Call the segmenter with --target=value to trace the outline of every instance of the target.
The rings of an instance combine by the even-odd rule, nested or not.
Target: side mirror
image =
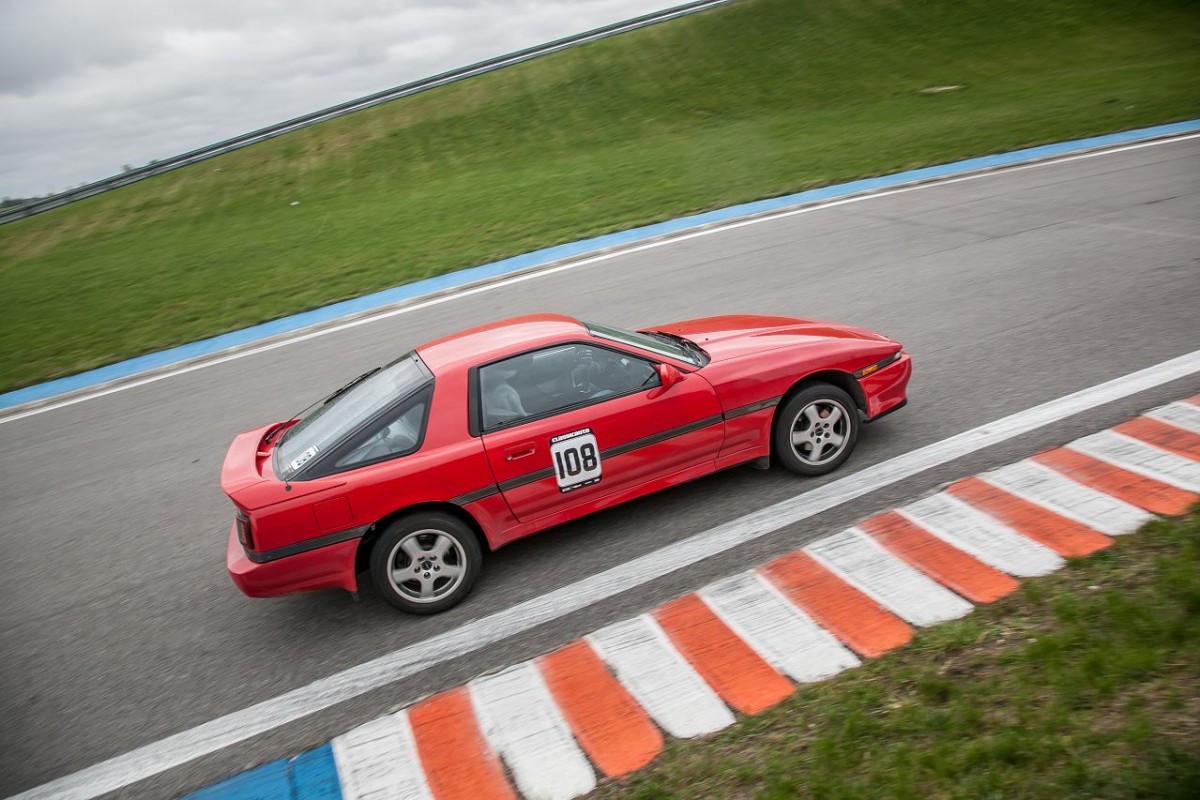
[[[655,369],[660,379],[661,387],[664,391],[680,381],[684,376],[678,369],[669,364],[661,363],[656,363]]]

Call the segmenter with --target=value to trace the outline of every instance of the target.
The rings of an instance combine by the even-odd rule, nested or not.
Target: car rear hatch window
[[[410,353],[384,367],[375,369],[356,378],[321,401],[305,410],[280,441],[275,451],[275,468],[278,475],[285,480],[291,479],[310,461],[330,450],[397,403],[430,382],[431,376],[414,352]]]

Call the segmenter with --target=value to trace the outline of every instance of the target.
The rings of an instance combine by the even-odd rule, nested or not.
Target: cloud
[[[0,4],[0,186],[0,196],[26,197],[54,192],[117,173],[123,164],[144,164],[377,91],[488,58],[677,4],[668,0],[420,0],[411,3],[382,0],[130,0],[43,0]]]

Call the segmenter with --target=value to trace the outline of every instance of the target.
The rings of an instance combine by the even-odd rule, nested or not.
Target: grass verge
[[[1182,519],[1152,522],[1141,532],[1050,577],[1026,582],[1018,592],[961,620],[921,631],[912,645],[826,682],[806,687],[775,708],[704,741],[674,743],[654,764],[626,781],[609,781],[592,797],[661,800],[672,798],[974,798],[1200,798],[1200,513]]]
[[[1118,3],[1096,0],[745,0],[728,7],[610,39],[323,124],[0,229],[0,391],[51,378],[429,276],[575,239],[707,209],[906,168],[1200,115],[1200,6],[1188,0]],[[922,93],[936,86],[960,87],[951,91]]]

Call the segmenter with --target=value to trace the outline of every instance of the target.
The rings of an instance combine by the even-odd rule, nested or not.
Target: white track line
[[[821,539],[805,547],[804,551],[847,583],[863,592],[913,625],[928,626],[964,616],[974,608],[970,603],[894,556],[857,527]]]
[[[253,355],[438,305],[455,300],[643,251],[751,225],[774,221],[829,208],[936,187],[1066,163],[1199,138],[1200,134],[1193,133],[1047,159],[1026,164],[1019,164],[917,183],[803,206],[790,211],[774,212],[737,221],[715,224],[659,239],[609,251],[574,261],[521,274],[397,308],[389,309],[316,330],[302,331],[290,337],[232,352],[139,379],[135,378],[115,385],[100,386],[96,390],[7,415],[0,409],[0,424],[14,421]]]
[[[300,687],[23,792],[16,798],[74,798],[88,800],[127,786],[399,680],[529,630],[790,525],[933,468],[1084,411],[1200,372],[1200,349],[988,423],[858,471],[552,591]]]
[[[1046,466],[1033,461],[1026,460],[980,475],[981,479],[1025,501],[1036,504],[1107,535],[1120,535],[1133,533],[1153,516],[1133,505],[1079,483]]]
[[[1017,533],[985,513],[946,493],[940,493],[900,508],[899,512],[929,532],[997,569],[1022,578],[1046,575],[1062,567],[1065,563],[1064,559],[1052,550]]]
[[[655,621],[647,614],[632,619],[612,624],[590,635],[586,638],[629,692],[667,733],[678,738],[689,738],[709,734],[733,724],[734,716],[703,679],[678,652]]]
[[[1069,448],[1116,466],[1191,492],[1200,492],[1200,463],[1183,457],[1133,438],[1113,431],[1103,431],[1071,442]]]
[[[707,586],[698,594],[713,612],[768,663],[797,682],[804,683],[822,680],[861,663],[857,657],[830,634],[779,593],[777,589],[755,572],[745,572]]]
[[[331,743],[344,800],[379,800],[383,798],[404,798],[414,800],[434,800],[418,757],[414,737],[405,711],[374,720],[335,738]]]
[[[477,717],[488,740],[507,766],[523,796],[532,800],[565,800],[591,791],[596,785],[595,775],[588,760],[579,747],[540,673],[531,662],[525,662],[496,674],[471,681],[468,686]]]
[[[1187,403],[1177,402],[1147,411],[1145,416],[1150,417],[1200,435],[1200,407]]]

